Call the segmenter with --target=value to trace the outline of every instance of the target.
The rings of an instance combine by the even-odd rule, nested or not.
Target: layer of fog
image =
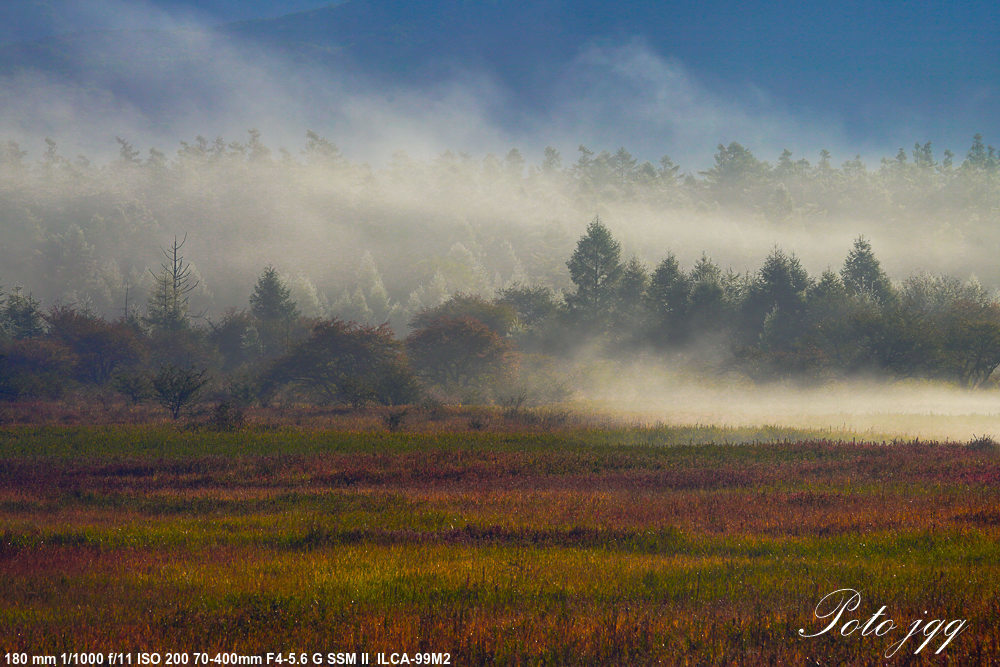
[[[581,386],[577,397],[586,408],[610,412],[638,423],[728,426],[772,426],[825,431],[835,440],[854,433],[859,437],[966,441],[978,436],[1000,436],[1000,404],[994,391],[967,390],[928,381],[847,380],[810,386],[793,383],[756,384],[733,375],[708,377],[703,373],[684,372],[660,359],[646,358],[636,362],[596,362],[591,359],[581,360],[574,378]]]
[[[613,46],[583,45],[553,108],[512,125],[498,120],[509,102],[508,92],[481,74],[455,67],[453,77],[426,88],[382,87],[350,73],[311,70],[209,32],[199,18],[159,15],[148,5],[121,2],[113,11],[144,12],[135,25],[157,25],[138,42],[123,39],[106,73],[87,51],[75,54],[86,82],[24,71],[0,82],[0,139],[17,141],[28,153],[28,172],[5,174],[7,202],[0,241],[0,278],[7,289],[21,283],[45,304],[83,303],[111,317],[121,313],[127,288],[133,304],[144,302],[163,247],[186,233],[185,258],[195,265],[200,283],[191,311],[213,318],[230,308],[244,308],[255,278],[267,263],[280,269],[305,314],[353,316],[367,308],[373,322],[389,318],[402,334],[409,316],[460,291],[489,295],[518,281],[571,289],[565,263],[588,222],[598,213],[623,245],[624,257],[634,255],[651,266],[673,251],[687,270],[705,252],[722,267],[752,274],[776,244],[798,256],[811,275],[840,266],[855,237],[864,233],[893,280],[921,271],[979,278],[990,290],[1000,285],[995,218],[956,221],[947,205],[943,216],[901,221],[862,201],[848,214],[804,213],[778,221],[758,211],[731,212],[721,207],[582,191],[560,173],[546,177],[539,167],[546,144],[560,148],[564,167],[576,161],[578,143],[599,151],[625,146],[644,161],[669,153],[684,173],[711,167],[715,144],[738,140],[772,163],[784,147],[815,163],[820,148],[832,150],[835,165],[860,153],[875,170],[880,157],[928,137],[882,137],[868,145],[847,145],[837,117],[821,113],[800,117],[751,86],[722,93],[698,82],[681,63],[662,58],[636,41]],[[953,416],[962,435],[980,426],[961,426],[961,413],[995,414],[988,396],[917,387],[867,390],[850,387],[760,393],[730,379],[714,388],[684,380],[629,393],[624,386],[592,385],[587,392],[618,407],[684,421],[856,424],[890,414]],[[148,156],[151,147],[166,153],[167,176],[117,163],[119,136]],[[227,157],[215,161],[177,154],[180,141],[196,147],[196,136],[221,139]],[[344,160],[303,153],[307,128],[327,138],[343,152]],[[63,176],[47,177],[42,165],[46,137],[53,138],[65,167]],[[246,158],[247,128],[259,128],[270,152],[257,161]],[[156,58],[159,50],[176,47],[178,39],[192,57],[179,65]],[[141,100],[114,92],[139,82],[147,93]],[[529,163],[504,159],[511,147],[519,147]],[[97,164],[77,167],[79,153]]]

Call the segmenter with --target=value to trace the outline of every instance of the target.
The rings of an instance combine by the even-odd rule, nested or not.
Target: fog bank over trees
[[[977,278],[988,291],[1000,286],[1000,271],[994,258],[1000,209],[1000,158],[978,135],[959,156],[921,143],[870,166],[855,158],[836,165],[826,150],[809,159],[786,152],[766,160],[737,143],[717,147],[712,168],[692,173],[665,157],[656,164],[639,162],[624,147],[611,152],[581,146],[574,156],[549,148],[534,162],[514,148],[504,155],[476,156],[447,152],[427,161],[400,154],[379,168],[348,160],[331,140],[309,132],[302,147],[292,151],[269,146],[259,131],[252,130],[244,138],[193,139],[175,150],[137,147],[120,137],[118,158],[104,163],[62,153],[50,139],[39,154],[13,141],[4,142],[0,156],[0,281],[9,287],[21,285],[45,306],[74,305],[111,318],[147,303],[164,249],[176,238],[188,237],[183,251],[196,287],[188,294],[192,313],[216,316],[246,301],[248,287],[269,264],[286,280],[304,316],[335,316],[373,325],[388,321],[403,336],[410,317],[458,292],[488,296],[515,283],[545,286],[559,294],[571,286],[566,261],[586,223],[597,213],[622,245],[623,255],[653,265],[669,252],[687,266],[707,252],[722,270],[751,272],[776,245],[793,250],[810,274],[839,265],[854,239],[863,234],[874,246],[890,280],[901,281],[915,272]]]
[[[488,274],[490,256],[479,246],[454,241],[427,283],[415,281],[400,291],[395,281],[424,269],[429,255],[415,240],[409,249],[386,243],[400,264],[400,271],[379,271],[374,253],[339,249],[358,270],[344,272],[338,299],[330,300],[302,273],[294,283],[270,263],[232,292],[239,294],[223,312],[214,312],[205,277],[226,269],[236,238],[249,253],[252,243],[233,232],[216,248],[216,268],[199,272],[187,254],[191,236],[176,237],[160,251],[159,265],[121,285],[127,299],[118,315],[101,315],[86,292],[47,308],[20,284],[0,293],[0,399],[11,401],[72,398],[138,403],[155,400],[175,419],[204,397],[215,402],[219,424],[240,423],[244,408],[299,405],[398,406],[430,403],[500,404],[516,415],[526,401],[539,405],[577,399],[627,401],[630,410],[658,402],[678,407],[677,396],[704,396],[704,390],[756,385],[825,386],[835,383],[935,382],[962,391],[998,387],[995,372],[1000,365],[1000,299],[976,280],[920,273],[892,281],[869,239],[857,235],[837,267],[810,273],[796,253],[775,245],[754,269],[724,268],[707,253],[690,263],[666,249],[653,264],[624,252],[625,245],[597,215],[563,256],[528,255],[538,264],[520,264],[526,240],[503,238],[500,226],[489,228],[505,245],[508,272]],[[96,248],[87,246],[85,232],[77,226],[66,259],[79,259],[75,275],[63,274],[67,288],[96,284],[88,279],[115,277],[114,263],[98,264]],[[694,179],[668,186],[679,193],[712,193],[711,171],[702,183]],[[568,274],[565,288],[554,289],[535,267],[555,273],[560,263]],[[579,186],[573,171],[554,170],[548,176]],[[521,184],[545,177],[539,172],[525,178],[523,171],[505,177]],[[663,193],[655,181],[634,186],[650,196]],[[149,166],[127,163],[113,167],[135,175]],[[476,229],[468,222],[452,228],[476,240]],[[527,223],[513,231],[531,233]]]

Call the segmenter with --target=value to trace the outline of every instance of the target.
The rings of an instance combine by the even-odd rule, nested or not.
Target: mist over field
[[[740,427],[761,425],[828,430],[831,438],[845,432],[876,440],[909,439],[966,441],[1000,432],[1000,415],[995,392],[965,389],[936,382],[888,382],[884,379],[850,380],[805,387],[795,384],[760,385],[739,377],[707,379],[696,375],[679,375],[674,368],[647,365],[627,364],[625,371],[617,370],[618,379],[606,377],[589,385],[583,394],[594,409],[617,415],[637,424],[695,424]]]
[[[906,389],[895,403],[872,404],[858,388],[812,394],[784,388],[733,410],[731,393],[787,364],[775,350],[794,355],[812,380],[909,379],[987,386],[989,378],[972,377],[943,342],[954,334],[941,323],[939,339],[902,356],[881,340],[841,358],[824,348],[822,357],[773,333],[786,306],[747,306],[769,256],[790,257],[809,279],[796,288],[804,296],[826,271],[839,275],[856,240],[864,238],[893,287],[911,301],[925,288],[986,308],[1000,286],[995,250],[1000,239],[1000,162],[978,126],[966,128],[962,144],[947,145],[915,123],[861,139],[839,112],[792,104],[750,82],[723,87],[688,63],[661,53],[640,34],[583,40],[549,74],[550,88],[525,94],[477,63],[444,56],[411,76],[388,80],[348,47],[328,49],[336,68],[315,56],[328,48],[311,37],[287,49],[259,22],[219,24],[222,14],[146,3],[106,2],[76,7],[90,32],[57,31],[38,41],[0,46],[0,221],[0,281],[6,293],[29,294],[43,310],[66,306],[106,319],[147,317],[166,249],[177,239],[192,273],[184,315],[194,327],[213,332],[235,312],[243,311],[265,266],[273,266],[302,317],[389,325],[400,340],[412,332],[413,317],[445,305],[456,293],[495,300],[506,290],[534,287],[548,289],[553,308],[570,310],[581,289],[566,266],[595,217],[620,243],[620,261],[648,277],[670,255],[695,285],[703,267],[725,291],[725,317],[752,320],[723,350],[712,343],[717,320],[698,320],[663,353],[663,339],[645,319],[629,334],[599,332],[609,340],[566,341],[573,355],[552,354],[560,338],[573,338],[573,323],[531,332],[521,311],[514,327],[499,332],[520,352],[540,356],[538,377],[506,382],[540,400],[589,396],[643,413],[715,418],[706,405],[730,406],[720,419],[762,421],[815,412],[835,422],[841,412],[955,413],[992,410],[961,393],[927,399],[927,386]],[[647,353],[656,357],[649,384],[630,365]],[[927,306],[921,312],[947,324],[948,316]],[[613,308],[617,322],[631,316]]]

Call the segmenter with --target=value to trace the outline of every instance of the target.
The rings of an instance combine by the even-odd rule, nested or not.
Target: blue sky
[[[661,51],[672,51],[699,75],[721,87],[734,82],[750,82],[792,109],[802,111],[830,109],[843,119],[853,138],[866,138],[869,133],[895,126],[911,126],[915,133],[965,136],[972,127],[986,133],[995,128],[1000,108],[1000,4],[983,2],[845,2],[830,3],[769,2],[756,4],[718,1],[701,7],[712,7],[704,13],[691,6],[678,21],[691,27],[674,47],[668,39],[657,45]]]

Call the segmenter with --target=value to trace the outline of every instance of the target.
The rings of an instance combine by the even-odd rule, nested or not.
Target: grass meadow
[[[297,651],[448,652],[454,664],[988,664],[1000,661],[1000,453],[993,444],[852,440],[850,434],[746,428],[631,426],[543,418],[509,423],[487,413],[410,424],[391,432],[376,417],[277,424],[255,422],[228,432],[163,423],[86,425],[8,424],[0,429],[0,649],[51,655],[71,651],[234,651],[245,654]],[[862,595],[856,612],[846,611],[837,630],[803,639],[826,625],[813,614],[822,596],[847,587]],[[888,661],[883,655],[918,620],[968,621],[939,654],[943,633],[911,637]],[[850,618],[869,619],[881,606],[897,627],[883,635],[839,632]]]

